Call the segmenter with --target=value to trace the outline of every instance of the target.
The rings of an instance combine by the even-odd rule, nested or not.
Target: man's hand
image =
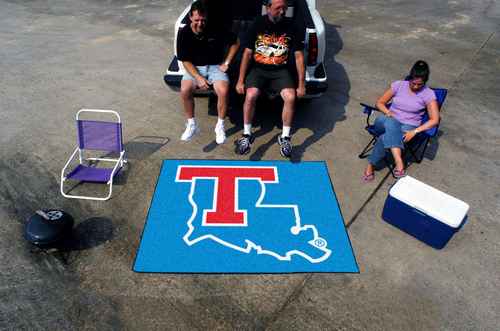
[[[220,70],[225,73],[225,71],[226,73],[229,67],[227,64],[224,63],[219,65],[219,70]]]
[[[296,94],[298,98],[301,98],[305,96],[305,86],[303,85],[299,85],[296,90]]]
[[[196,77],[196,82],[198,87],[203,90],[208,90],[209,88],[209,84],[208,80],[203,77],[204,76],[199,75],[197,76]]]
[[[412,131],[408,131],[404,133],[403,137],[404,142],[408,142],[417,134],[415,130],[410,130]]]
[[[245,86],[244,82],[238,81],[236,85],[236,90],[238,94],[244,94],[245,92]]]

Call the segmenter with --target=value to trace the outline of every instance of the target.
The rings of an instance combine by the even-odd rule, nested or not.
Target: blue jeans
[[[377,117],[374,123],[374,129],[379,135],[371,154],[369,155],[368,160],[373,166],[385,157],[385,149],[396,147],[404,150],[403,138],[403,134],[416,128],[416,126],[401,123],[392,117],[384,116],[386,115]]]

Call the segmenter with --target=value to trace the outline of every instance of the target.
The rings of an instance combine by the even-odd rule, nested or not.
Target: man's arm
[[[299,50],[301,51],[295,51],[295,58],[296,66],[298,77],[298,86],[296,91],[297,95],[297,97],[302,98],[305,94],[305,71],[304,56],[303,51]]]
[[[189,61],[182,61],[182,63],[187,72],[196,80],[197,86],[201,89],[205,90],[209,88],[209,84],[207,80],[202,76],[199,73],[195,66]]]
[[[223,63],[219,67],[221,71],[225,72],[228,70],[229,66],[234,58],[240,46],[240,42],[238,38],[237,38],[235,43],[231,45],[228,51],[228,53]]]
[[[250,48],[245,48],[242,58],[240,68],[239,76],[238,81],[236,87],[237,92],[240,94],[244,94],[245,92],[245,88],[244,81],[250,62],[253,52]]]

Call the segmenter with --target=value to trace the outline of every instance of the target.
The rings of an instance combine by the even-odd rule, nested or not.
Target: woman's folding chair
[[[439,124],[434,127],[419,133],[410,141],[404,144],[403,158],[405,161],[408,157],[408,153],[418,164],[422,161],[429,142],[431,138],[436,136],[438,132]],[[373,123],[370,122],[370,117],[373,111],[379,111],[378,108],[361,103],[360,105],[363,107],[363,111],[367,116],[365,129],[372,137],[371,141],[370,141],[359,155],[359,158],[366,158],[371,150],[372,150],[378,138],[378,134],[374,129]],[[447,96],[447,90],[442,88],[432,88],[435,92],[439,110],[440,110]],[[430,120],[426,111],[422,120],[422,124]],[[385,157],[386,161],[392,172],[393,170],[392,163]]]
[[[122,124],[119,114],[115,111],[109,110],[87,109],[80,109],[76,116],[78,145],[61,171],[61,181],[60,190],[62,195],[67,198],[72,198],[94,200],[106,200],[111,197],[112,191],[113,179],[117,175],[124,165],[126,161],[122,138]],[[73,180],[82,182],[105,183],[108,187],[108,194],[103,197],[72,195],[64,191],[64,183],[68,180]],[[81,119],[81,114],[89,114],[97,116],[97,114],[108,114],[117,119],[114,121],[109,121]],[[76,159],[78,153],[78,165],[70,170],[68,168],[71,162]],[[101,161],[111,164],[111,167],[97,167]],[[95,157],[89,157],[99,152],[107,152],[107,155]],[[106,157],[114,155],[118,156],[118,158]]]

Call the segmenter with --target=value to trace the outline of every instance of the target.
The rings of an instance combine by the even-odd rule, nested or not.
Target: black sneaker
[[[235,140],[236,148],[236,153],[242,155],[249,153],[251,148],[251,144],[253,143],[254,139],[255,138],[251,135],[245,134],[243,136],[236,141]]]
[[[280,146],[280,152],[283,157],[290,158],[292,153],[292,146],[290,140],[292,138],[288,137],[282,137],[281,135],[279,136],[278,137],[278,143]]]

